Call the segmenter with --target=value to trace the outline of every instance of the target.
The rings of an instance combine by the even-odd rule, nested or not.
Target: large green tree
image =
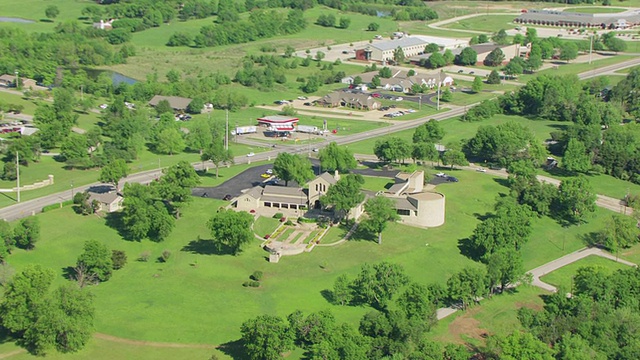
[[[612,251],[616,251],[622,248],[627,248],[638,242],[640,233],[639,233],[636,220],[632,217],[617,214],[613,214],[606,222],[604,227],[599,234],[599,241],[601,245]]]
[[[294,349],[292,332],[288,328],[287,324],[280,317],[271,315],[262,315],[246,321],[241,325],[242,341],[243,346],[251,360],[271,360],[280,358],[283,352]]]
[[[233,163],[234,158],[232,153],[230,149],[225,149],[222,141],[213,141],[210,145],[205,148],[201,155],[201,161],[210,161],[214,164],[216,171],[216,178],[218,178],[219,172],[219,166],[223,163]]]
[[[34,248],[36,243],[40,238],[40,224],[38,218],[34,216],[32,216],[25,218],[21,219],[15,227],[14,230],[14,236],[15,242],[19,247],[30,250]]]
[[[413,135],[412,139],[414,143],[425,142],[438,143],[445,136],[446,132],[438,121],[432,119],[416,128]]]
[[[106,281],[111,277],[113,269],[112,252],[103,244],[96,240],[87,240],[84,245],[84,252],[77,258],[77,267],[83,266],[89,275],[94,276],[98,280],[102,282]]]
[[[197,174],[193,166],[188,161],[180,161],[179,163],[163,170],[163,176],[154,184],[161,199],[169,203],[173,209],[176,219],[180,217],[179,207],[191,200],[191,189],[200,183],[200,178]]]
[[[310,160],[300,155],[287,153],[288,152],[283,152],[278,154],[278,155],[274,162],[273,169],[275,175],[285,181],[285,185],[288,186],[288,182],[294,180],[299,186],[303,187],[305,183],[313,178],[313,171]]]
[[[588,215],[596,210],[596,204],[595,206],[596,197],[592,187],[586,177],[580,176],[575,178],[570,178],[562,181],[559,188],[559,194],[557,198],[558,208],[559,215],[571,223],[575,223],[579,224],[585,221]]]
[[[588,171],[591,167],[591,161],[590,157],[587,153],[584,144],[579,140],[571,138],[568,143],[565,150],[562,160],[562,165],[565,170],[573,172],[580,172],[584,173]]]
[[[0,319],[3,327],[12,333],[20,336],[36,322],[41,307],[46,306],[46,296],[50,286],[54,279],[54,274],[51,270],[42,268],[40,265],[27,265],[20,273],[16,274],[4,289],[4,295],[0,303]]]
[[[112,184],[118,189],[120,180],[124,178],[128,175],[129,170],[125,160],[121,159],[114,159],[106,164],[101,170],[99,178],[99,181],[107,183]]]
[[[344,176],[328,189],[327,193],[320,198],[320,200],[323,206],[332,205],[336,212],[344,213],[348,220],[349,211],[364,201],[364,195],[361,191],[361,187],[364,183],[364,178],[358,174],[349,174]]]
[[[378,309],[382,309],[386,308],[388,304],[399,289],[408,283],[408,278],[405,273],[404,268],[400,265],[384,261],[379,263],[371,265],[366,263],[362,266],[359,274],[353,282],[352,286],[359,301],[366,303]]]
[[[463,309],[466,309],[472,302],[477,300],[486,294],[485,274],[485,270],[471,267],[467,267],[451,276],[447,282],[447,291],[451,300],[461,303]]]
[[[374,154],[381,160],[387,162],[395,161],[402,162],[411,155],[411,147],[408,142],[398,137],[388,137],[390,138],[377,140],[374,146]]]
[[[246,212],[238,212],[231,210],[221,209],[209,220],[208,225],[217,247],[220,252],[226,249],[234,255],[238,255],[242,250],[243,245],[247,244],[252,241],[254,236],[251,227],[253,220],[253,216]]]
[[[382,244],[382,233],[389,222],[397,222],[400,218],[397,213],[394,201],[384,196],[376,196],[367,200],[365,204],[365,211],[367,214],[367,218],[360,224],[364,229],[377,235],[378,239],[378,244]]]
[[[340,147],[334,142],[332,142],[327,146],[319,151],[319,159],[323,170],[330,171],[338,170],[340,172],[346,172],[357,167],[357,162],[352,153],[348,148]]]
[[[92,337],[95,314],[95,308],[93,304],[93,296],[85,290],[80,289],[72,285],[64,285],[54,291],[51,295],[46,298],[46,305],[39,307],[37,311],[38,319],[24,334],[24,340],[33,353],[43,356],[53,349],[63,353],[70,353],[80,351]]]

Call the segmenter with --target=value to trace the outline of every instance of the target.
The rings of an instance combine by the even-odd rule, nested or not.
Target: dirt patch
[[[526,302],[516,302],[515,305],[517,309],[524,308],[533,309],[531,310],[540,311],[544,309],[543,305],[541,304]]]
[[[462,337],[461,335],[482,341],[488,336],[488,331],[479,327],[480,323],[477,319],[472,318],[474,311],[470,311],[462,316],[457,317],[449,326],[449,332],[455,342],[461,344],[466,344],[467,342]]]
[[[162,348],[192,348],[213,349],[217,347],[213,345],[203,344],[195,344],[173,343],[157,342],[126,339],[100,333],[95,333],[94,337],[98,339],[120,343],[131,345],[140,346],[146,346]]]
[[[18,349],[4,354],[0,354],[0,359],[4,359],[12,357],[26,352],[26,350],[22,349]]]

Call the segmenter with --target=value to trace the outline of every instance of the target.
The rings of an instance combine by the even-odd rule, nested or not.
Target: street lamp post
[[[72,179],[70,184],[71,190],[71,198],[73,201],[74,195],[74,182]]]

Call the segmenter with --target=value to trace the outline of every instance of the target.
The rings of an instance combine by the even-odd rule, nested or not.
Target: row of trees
[[[325,27],[336,27],[336,17],[332,14],[322,14],[317,18],[316,24]],[[351,23],[351,19],[347,17],[341,17],[337,26],[338,28],[343,29],[347,29]]]
[[[11,252],[16,246],[23,249],[30,250],[34,249],[36,244],[40,239],[40,225],[38,219],[32,216],[21,219],[12,229],[10,224],[4,220],[0,222],[0,263],[5,263],[7,258]]]

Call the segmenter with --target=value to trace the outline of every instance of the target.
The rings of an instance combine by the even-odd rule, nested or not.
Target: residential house
[[[338,107],[343,106],[363,110],[377,110],[382,104],[369,94],[359,93],[354,93],[343,91],[337,91],[331,93],[316,101],[317,104],[327,107]]]
[[[118,193],[114,187],[110,187],[106,190],[101,187],[98,189],[88,189],[89,199],[90,204],[95,200],[98,202],[99,206],[98,211],[102,211],[110,213],[117,211],[121,209],[124,198]]]
[[[379,78],[380,82],[380,89],[406,93],[411,91],[414,84],[426,87],[430,89],[437,87],[439,82],[443,86],[449,86],[453,85],[453,78],[444,72],[444,71],[427,73],[415,72],[414,75],[409,76],[407,71],[402,70],[398,70],[389,78]],[[378,72],[374,71],[359,75],[364,83],[370,84],[374,77],[378,75]]]

